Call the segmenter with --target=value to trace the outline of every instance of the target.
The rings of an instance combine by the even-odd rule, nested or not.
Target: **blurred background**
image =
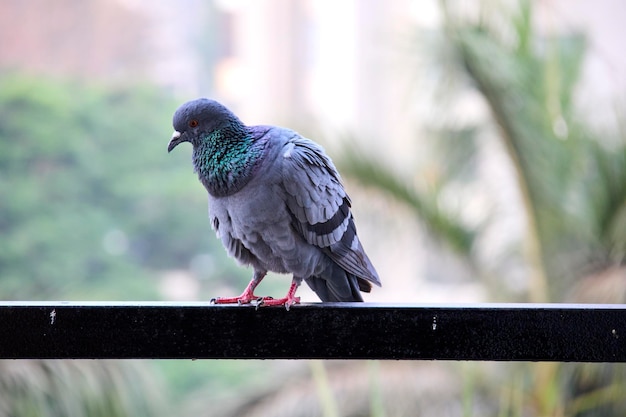
[[[441,0],[255,0],[57,0],[0,0],[0,300],[206,300],[240,293],[252,273],[226,257],[207,220],[205,192],[192,171],[189,146],[167,155],[172,113],[183,102],[202,95],[223,101],[248,124],[275,124],[290,127],[323,144],[338,166],[352,197],[361,239],[384,282],[365,301],[425,303],[503,302],[564,302],[623,303],[626,299],[626,52],[626,4],[617,0]],[[59,416],[622,416],[626,414],[626,367],[616,364],[258,361],[0,361],[0,417]],[[289,277],[269,276],[259,291],[282,296],[289,284]],[[302,287],[303,302],[318,300]]]

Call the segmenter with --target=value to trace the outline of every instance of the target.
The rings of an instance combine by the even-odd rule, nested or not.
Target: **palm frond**
[[[458,216],[453,215],[445,211],[438,202],[439,194],[436,187],[426,191],[417,191],[410,181],[401,177],[391,169],[381,164],[377,158],[356,152],[354,146],[347,146],[341,154],[339,162],[343,174],[364,186],[373,188],[404,204],[411,209],[417,218],[421,219],[434,238],[446,244],[458,254],[470,259],[475,237],[475,231],[461,223]]]
[[[0,361],[0,417],[84,417],[109,417],[135,415],[148,416],[157,416],[168,415],[160,387],[150,369],[139,362],[127,361],[66,361],[44,360]]]
[[[555,274],[551,261],[560,247],[571,240],[572,220],[564,206],[575,175],[584,160],[572,107],[572,94],[580,70],[584,48],[584,38],[578,35],[561,38],[541,39],[534,34],[530,21],[530,2],[521,2],[520,13],[514,18],[516,34],[511,40],[504,40],[488,26],[461,24],[455,21],[448,21],[448,33],[464,65],[464,72],[486,101],[493,117],[500,130],[500,137],[515,171],[528,222],[528,231],[526,245],[528,261],[534,278],[531,287],[531,300],[546,301],[550,298],[548,276]]]

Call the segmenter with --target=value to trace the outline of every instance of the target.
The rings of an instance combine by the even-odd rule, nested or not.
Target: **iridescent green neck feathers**
[[[235,126],[231,125],[213,131],[201,137],[193,152],[193,164],[200,180],[211,195],[218,197],[228,196],[242,189],[250,180],[263,153],[263,146],[254,140],[249,131],[243,126]]]

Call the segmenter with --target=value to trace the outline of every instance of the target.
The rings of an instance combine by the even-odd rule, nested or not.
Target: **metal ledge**
[[[348,303],[305,304],[292,307],[289,312],[280,307],[220,306],[204,303],[129,302],[0,302],[0,359],[50,358],[59,359],[167,358],[188,359],[389,359],[522,361],[626,362],[626,305],[516,304],[445,305],[411,305]]]

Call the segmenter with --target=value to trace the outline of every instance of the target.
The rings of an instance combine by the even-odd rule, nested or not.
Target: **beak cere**
[[[168,152],[170,152],[179,144],[185,140],[181,138],[181,133],[178,131],[174,131],[174,132],[168,145]]]

